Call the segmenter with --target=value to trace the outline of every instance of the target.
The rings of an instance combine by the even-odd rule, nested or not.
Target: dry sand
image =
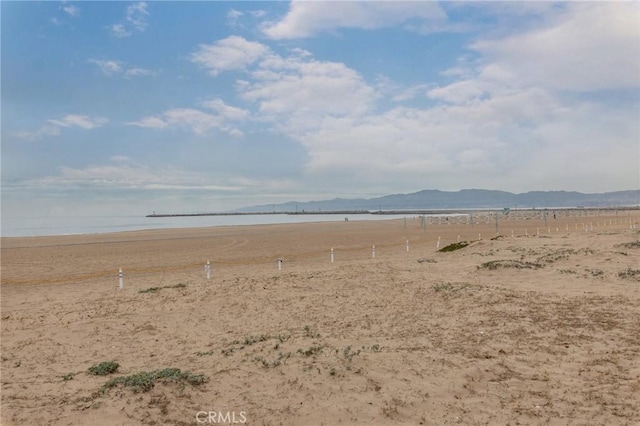
[[[577,216],[562,213],[544,223],[539,215],[519,213],[518,220],[499,220],[501,237],[494,240],[495,225],[479,215],[474,226],[450,220],[421,229],[420,219],[395,220],[150,231],[99,235],[2,239],[1,332],[1,425],[181,425],[242,423],[257,425],[409,424],[524,425],[640,425],[640,233],[627,222],[640,222],[639,211]],[[159,380],[145,392],[121,385],[103,389],[108,379],[175,367],[208,378],[203,385]],[[92,365],[112,360],[120,364],[118,371],[105,377],[86,373]],[[458,239],[475,241],[461,250],[445,253],[435,251],[438,237],[442,248]],[[124,290],[118,290],[117,268],[124,270]],[[211,280],[206,279],[203,265],[211,260]],[[335,263],[329,262],[333,246]],[[277,258],[284,259],[279,272]]]

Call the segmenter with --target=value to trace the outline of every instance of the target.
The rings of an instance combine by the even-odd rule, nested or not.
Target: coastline
[[[482,208],[484,209],[448,209],[386,210],[363,213],[310,212],[285,214],[280,212],[260,214],[247,213],[237,214],[214,213],[178,214],[165,214],[148,217],[142,216],[92,216],[70,217],[3,217],[1,238],[28,237],[63,235],[85,235],[158,229],[183,229],[222,226],[236,226],[287,223],[337,222],[345,219],[355,221],[399,219],[412,219],[418,216],[433,217],[475,215],[497,214],[501,219],[510,219],[502,215],[503,209]],[[542,217],[545,212],[552,215],[554,211],[564,215],[583,217],[612,214],[618,216],[640,211],[640,207],[624,207],[580,208],[570,207],[566,208],[511,209],[509,214],[517,220],[527,217]]]

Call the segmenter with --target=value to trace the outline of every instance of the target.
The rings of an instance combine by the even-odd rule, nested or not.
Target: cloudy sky
[[[79,214],[219,211],[249,205],[341,197],[368,197],[427,189],[453,190],[479,188],[524,192],[532,190],[574,190],[592,193],[640,188],[640,2],[597,2],[365,2],[5,2],[2,7],[2,214]]]

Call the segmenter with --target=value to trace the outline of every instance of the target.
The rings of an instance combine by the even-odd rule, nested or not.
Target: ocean
[[[342,221],[346,218],[351,221],[401,219],[405,217],[409,219],[416,216],[410,215],[346,214],[291,215],[283,214],[270,214],[268,215],[239,215],[215,216],[158,217],[132,216],[81,216],[75,217],[63,216],[8,217],[3,215],[1,221],[0,236],[7,237],[41,236],[60,235],[91,234],[156,229],[251,225]]]

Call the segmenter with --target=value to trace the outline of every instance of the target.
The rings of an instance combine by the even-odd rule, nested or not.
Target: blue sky
[[[339,2],[2,2],[2,215],[145,214],[152,211],[175,212],[221,211],[249,205],[343,197],[368,197],[427,189],[453,190],[479,188],[524,192],[531,190],[570,190],[598,192],[640,188],[640,4],[636,2]]]

